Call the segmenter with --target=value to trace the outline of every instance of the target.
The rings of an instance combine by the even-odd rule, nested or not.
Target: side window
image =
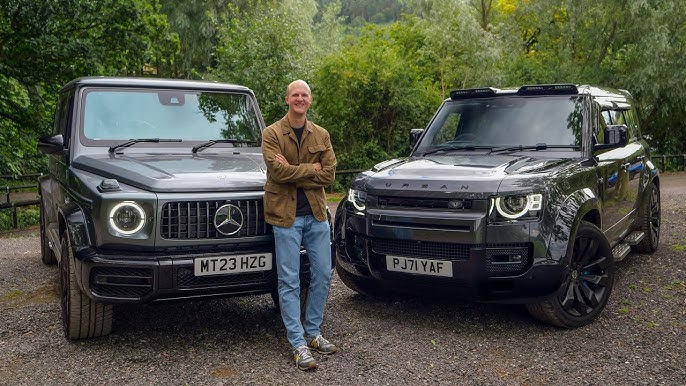
[[[635,140],[641,137],[641,135],[635,110],[633,108],[624,112],[625,119],[629,132],[629,137]]]
[[[72,115],[74,95],[73,91],[69,91],[61,95],[59,100],[55,118],[55,125],[53,129],[53,134],[63,134],[65,146],[68,146],[70,141],[70,130],[72,119]]]

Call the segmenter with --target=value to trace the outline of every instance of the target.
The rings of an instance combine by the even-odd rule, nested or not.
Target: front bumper
[[[113,252],[88,248],[75,252],[75,264],[81,290],[95,301],[106,303],[148,303],[152,301],[213,297],[237,296],[268,293],[277,289],[277,278],[275,257],[272,244],[267,244],[250,249],[237,251],[208,252],[148,253],[144,255],[121,251]],[[272,253],[272,270],[264,271],[206,276],[194,276],[194,259],[200,257],[223,256],[241,254],[258,254],[266,252]]]
[[[424,212],[406,213],[402,216],[391,216],[379,212],[362,216],[346,209],[343,203],[337,214],[335,231],[337,264],[348,273],[364,280],[371,280],[379,287],[405,293],[447,295],[473,301],[512,303],[525,303],[551,294],[558,290],[567,273],[562,259],[551,257],[548,252],[547,239],[538,221],[487,224],[485,217],[473,215],[469,216],[439,217],[436,213],[428,214]],[[452,268],[452,276],[447,277],[424,274],[390,271],[387,266],[387,256],[398,256],[415,259],[436,260],[449,263]]]

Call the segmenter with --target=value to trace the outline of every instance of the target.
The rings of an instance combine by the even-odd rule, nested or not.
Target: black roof
[[[216,91],[245,91],[252,92],[249,88],[240,85],[201,80],[172,79],[137,77],[117,77],[100,76],[96,77],[83,77],[77,78],[69,82],[63,87],[61,91],[75,87],[125,87],[148,88],[189,89],[198,89]]]

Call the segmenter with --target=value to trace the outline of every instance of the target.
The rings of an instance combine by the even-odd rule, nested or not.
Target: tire
[[[588,222],[582,221],[576,233],[573,246],[569,251],[566,260],[567,273],[559,290],[554,294],[540,302],[526,305],[527,310],[534,318],[549,324],[565,328],[575,328],[590,324],[598,317],[605,307],[611,294],[614,282],[614,260],[610,245],[600,229]]]
[[[632,246],[632,250],[637,253],[653,254],[657,249],[659,241],[661,220],[661,213],[660,192],[658,188],[654,183],[650,183],[646,189],[648,198],[642,207],[637,220],[639,226],[638,230],[645,232],[644,238],[637,244]]]
[[[79,290],[74,269],[74,257],[66,230],[61,238],[61,258],[59,263],[60,273],[62,319],[65,337],[70,340],[92,338],[108,335],[112,331],[113,306],[93,301]]]
[[[39,227],[40,231],[41,257],[42,262],[46,265],[53,265],[57,263],[56,257],[54,253],[50,247],[49,242],[47,235],[47,222],[45,218],[45,208],[43,203],[41,199],[39,219],[40,217],[40,223]]]
[[[338,264],[336,266],[336,272],[343,283],[352,290],[362,295],[376,297],[387,295],[389,292],[383,289],[371,279],[357,276],[349,273]]]

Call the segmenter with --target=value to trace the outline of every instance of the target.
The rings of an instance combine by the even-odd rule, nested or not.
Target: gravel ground
[[[61,331],[57,268],[41,265],[37,235],[0,239],[0,385],[133,385],[156,384],[174,385],[285,384],[380,385],[463,384],[486,385],[684,385],[686,371],[686,173],[663,174],[661,243],[656,255],[631,255],[618,265],[617,282],[607,308],[595,324],[574,330],[564,330],[536,323],[520,306],[487,305],[420,298],[393,297],[373,300],[355,294],[334,277],[323,333],[338,345],[341,352],[329,357],[318,356],[321,365],[316,372],[304,373],[294,368],[280,319],[268,296],[116,308],[114,333],[101,339],[73,342],[64,339]]]

